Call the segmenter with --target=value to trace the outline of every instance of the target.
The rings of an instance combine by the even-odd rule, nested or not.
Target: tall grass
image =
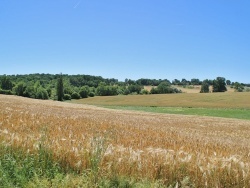
[[[18,148],[11,146],[7,146],[4,144],[0,144],[0,187],[8,188],[19,187],[25,187],[23,188],[32,187],[119,187],[123,188],[142,187],[161,187],[165,186],[160,182],[156,181],[155,182],[143,180],[137,181],[130,177],[126,177],[118,176],[114,174],[111,176],[106,176],[103,174],[98,174],[99,168],[100,155],[96,154],[100,152],[100,148],[97,144],[93,147],[95,154],[91,155],[89,159],[91,161],[92,165],[90,169],[85,169],[81,174],[75,170],[65,169],[60,165],[60,161],[53,159],[53,154],[45,148],[47,147],[41,144],[37,151],[33,153],[28,152],[24,149]]]
[[[2,144],[0,146],[0,187],[24,187],[28,185],[32,181],[36,178],[43,179],[48,179],[49,182],[55,178],[58,174],[62,173],[62,170],[58,164],[58,163],[54,162],[51,153],[41,148],[38,151],[38,153],[34,153],[32,154],[22,149],[10,146],[6,146]]]

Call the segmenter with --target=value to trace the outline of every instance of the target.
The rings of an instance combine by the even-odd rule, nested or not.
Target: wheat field
[[[0,95],[0,141],[6,145],[25,148],[28,153],[36,152],[41,143],[53,152],[54,159],[62,165],[72,168],[81,173],[89,169],[96,169],[97,174],[107,176],[117,175],[133,177],[140,179],[146,178],[153,181],[158,180],[169,186],[174,183],[180,187],[250,187],[250,120],[245,120],[192,116],[160,114],[107,109],[87,105],[73,104],[60,102],[29,99],[15,96],[8,96]]]

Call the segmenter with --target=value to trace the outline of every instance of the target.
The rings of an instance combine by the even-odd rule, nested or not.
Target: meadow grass
[[[174,94],[152,95],[137,95],[119,96],[97,97],[78,100],[74,100],[70,101],[71,103],[86,104],[94,105],[109,108],[115,109],[134,110],[159,113],[175,114],[194,115],[205,116],[222,117],[229,118],[246,119],[250,119],[250,93],[226,92],[228,93],[192,93]]]
[[[235,92],[229,92],[225,93],[192,93],[170,94],[165,94],[143,95],[131,95],[123,96],[125,95],[113,96],[100,96],[82,99],[80,100],[73,100],[68,102],[74,103],[95,105],[108,106],[142,106],[173,107],[181,107],[204,108],[221,108],[244,109],[250,109],[250,92],[241,92],[243,93]]]
[[[131,110],[148,112],[159,113],[175,114],[192,115],[206,116],[219,117],[230,118],[245,119],[250,120],[250,110],[248,109],[230,109],[218,108],[205,108],[179,107],[162,107],[152,106],[148,107],[142,106],[103,106],[103,107],[112,109]]]

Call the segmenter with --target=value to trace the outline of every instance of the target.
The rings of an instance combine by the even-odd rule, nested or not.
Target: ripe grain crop
[[[134,177],[140,179],[160,180],[166,185],[171,185],[195,187],[250,187],[250,121],[208,117],[158,114],[107,109],[85,105],[73,104],[51,101],[44,101],[12,96],[0,95],[0,140],[3,144],[18,147],[26,148],[28,154],[36,152],[42,143],[53,152],[53,158],[63,166],[77,170],[81,174],[91,169],[95,178],[102,176],[108,177],[113,175]]]

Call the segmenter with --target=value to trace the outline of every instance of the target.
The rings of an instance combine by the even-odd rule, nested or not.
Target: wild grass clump
[[[60,168],[59,164],[53,161],[52,154],[48,151],[43,148],[39,148],[38,153],[29,153],[21,148],[17,148],[9,146],[4,146],[2,143],[0,146],[0,187],[24,187],[31,181],[35,178],[53,180],[58,174],[62,173],[62,169]]]
[[[130,177],[122,177],[115,175],[110,176],[106,176],[102,174],[98,174],[98,161],[99,156],[94,156],[90,160],[94,163],[91,169],[87,169],[80,174],[76,171],[62,168],[59,162],[55,161],[52,157],[52,153],[47,150],[42,145],[39,149],[37,153],[28,153],[24,149],[7,146],[0,144],[0,187],[8,188],[19,187],[27,188],[46,187],[70,187],[115,187],[123,188],[144,187],[155,187],[156,184],[158,188],[164,185],[159,182],[145,181],[146,180],[140,181],[134,179]],[[99,149],[98,147],[95,149]]]
[[[138,187],[156,187],[161,187],[165,184],[159,181],[146,181],[146,179],[136,179],[132,177],[121,176],[111,172],[105,173],[102,168],[101,164],[106,151],[105,139],[101,137],[94,137],[89,141],[90,148],[85,151],[85,155],[81,156],[87,165],[83,168],[79,168],[80,163],[76,166],[65,165],[66,162],[73,159],[69,158],[65,161],[61,158],[57,158],[55,154],[46,146],[48,143],[47,126],[40,128],[41,136],[34,145],[34,150],[19,146],[12,143],[8,143],[0,137],[1,142],[0,145],[0,187],[12,188],[13,187],[26,187],[30,188],[41,187],[105,187],[129,188]]]

